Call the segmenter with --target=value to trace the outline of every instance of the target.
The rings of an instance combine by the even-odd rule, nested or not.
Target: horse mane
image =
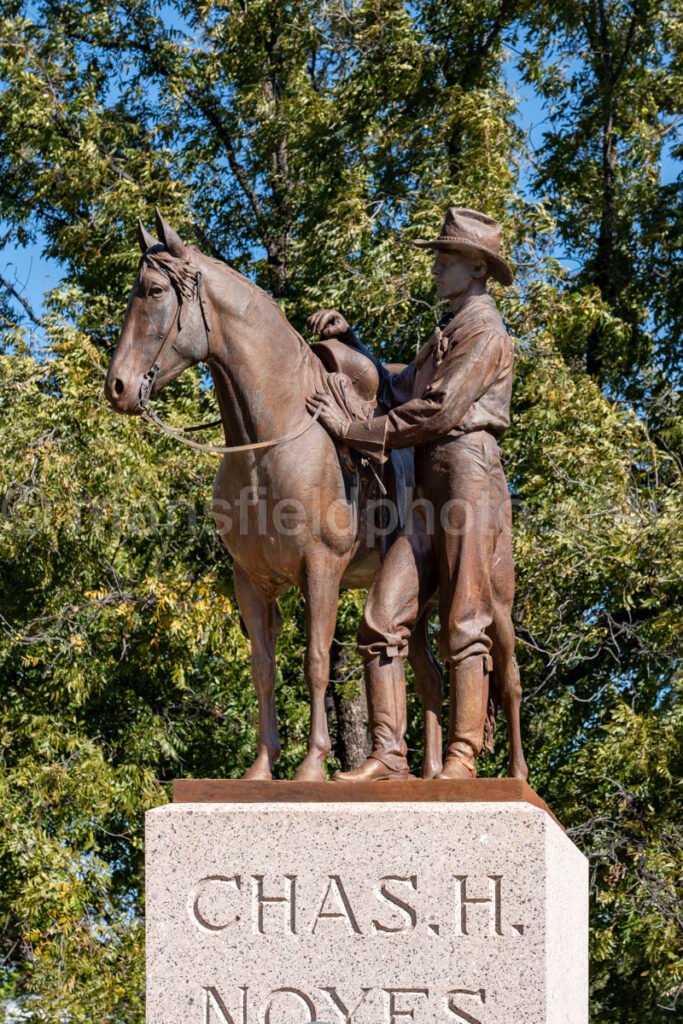
[[[148,249],[141,258],[140,269],[146,264],[151,268],[160,271],[168,276],[181,301],[189,302],[194,298],[196,291],[196,271],[189,259],[184,259],[172,255],[161,243]]]

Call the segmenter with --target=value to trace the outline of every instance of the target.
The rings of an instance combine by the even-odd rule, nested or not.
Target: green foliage
[[[547,100],[548,120],[536,161],[535,187],[548,203],[557,221],[558,234],[571,256],[582,264],[574,284],[593,284],[622,322],[623,338],[614,346],[612,327],[599,322],[584,336],[579,355],[589,372],[621,394],[640,399],[648,383],[643,378],[655,350],[681,381],[680,284],[668,269],[680,229],[680,214],[673,209],[680,194],[680,181],[662,186],[660,170],[664,156],[678,129],[682,66],[683,8],[679,0],[663,3],[617,0],[595,3],[584,0],[560,0],[550,17],[540,3],[531,12],[524,29],[523,77]]]
[[[12,3],[0,12],[0,214],[8,241],[43,237],[64,278],[40,323],[30,324],[5,281],[1,328],[0,710],[0,888],[2,904],[3,996],[20,1001],[29,1021],[142,1021],[142,814],[163,799],[174,776],[239,776],[255,753],[255,701],[225,553],[206,510],[216,464],[107,409],[102,399],[102,377],[136,268],[135,219],[149,223],[155,202],[188,239],[197,220],[215,248],[275,294],[297,327],[318,306],[339,306],[387,360],[408,360],[441,312],[433,304],[428,258],[403,242],[435,231],[449,202],[484,208],[500,217],[518,269],[516,288],[498,295],[519,350],[512,425],[503,449],[515,503],[516,610],[530,779],[592,861],[593,1021],[671,1021],[683,982],[676,916],[680,870],[681,672],[683,421],[679,391],[681,294],[678,184],[658,180],[665,139],[675,151],[681,41],[679,4],[489,2],[369,0],[239,0]],[[278,701],[286,752],[277,773],[290,776],[306,748],[307,708],[302,674],[303,610],[298,594],[282,601]],[[549,126],[531,196],[520,193],[517,170],[527,156],[503,73],[504,39],[518,38],[522,72],[548,102]],[[212,401],[199,374],[187,373],[159,397],[164,417],[180,423],[213,418]],[[360,681],[352,646],[363,595],[349,593],[342,601],[338,634],[344,671],[337,693],[350,697]],[[581,264],[572,276],[548,255],[553,237]],[[503,728],[486,773],[504,773],[506,745]],[[421,725],[413,698],[409,741],[419,754]]]
[[[111,417],[101,399],[102,356],[88,338],[64,321],[63,314],[75,304],[73,290],[55,297],[47,329],[53,345],[36,355],[21,345],[1,360],[3,518],[0,522],[2,641],[0,660],[3,696],[0,736],[4,772],[1,797],[5,827],[0,838],[0,876],[9,926],[5,932],[7,978],[39,996],[32,1009],[38,1020],[68,1012],[70,1021],[90,1019],[94,998],[114,1020],[131,1020],[141,1013],[141,932],[134,910],[140,894],[142,811],[165,799],[164,781],[183,773],[186,762],[207,776],[240,773],[253,757],[254,700],[251,692],[247,647],[234,612],[234,599],[206,507],[213,467],[207,460],[196,462],[135,422]],[[186,416],[206,412],[195,379],[181,380],[173,398]]]
[[[678,959],[681,920],[680,851],[681,792],[683,721],[680,702],[681,678],[656,714],[639,713],[623,702],[617,704],[593,739],[585,744],[573,764],[571,784],[573,798],[565,811],[574,839],[584,846],[594,865],[596,894],[593,911],[593,990],[596,1017],[634,1022],[642,1018],[641,1003],[643,988],[658,991],[660,1008],[674,1005],[680,986],[680,963]],[[560,773],[560,781],[569,782],[566,766]]]

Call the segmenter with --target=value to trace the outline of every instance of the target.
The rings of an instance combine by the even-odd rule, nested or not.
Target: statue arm
[[[362,343],[358,336],[341,313],[332,309],[323,309],[310,316],[307,322],[308,330],[319,335],[322,340],[334,338],[368,358],[377,369],[380,381],[378,396],[382,404],[390,409],[410,399],[416,369],[413,363],[398,371],[391,371],[382,363],[370,348]]]
[[[379,397],[382,404],[388,409],[392,409],[410,400],[413,393],[413,389],[417,368],[415,363],[411,362],[400,370],[391,372],[382,364],[380,370],[380,380]]]
[[[393,408],[384,416],[351,424],[345,436],[346,443],[378,461],[385,461],[389,450],[427,443],[445,436],[459,424],[473,403],[478,400],[498,375],[505,352],[504,338],[497,333],[483,332],[464,340],[452,351],[439,372],[420,397],[413,398]]]

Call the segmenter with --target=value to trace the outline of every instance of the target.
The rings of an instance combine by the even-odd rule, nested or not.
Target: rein
[[[245,452],[272,447],[287,443],[300,437],[310,429],[319,417],[321,409],[317,409],[315,413],[303,427],[279,438],[231,446],[204,444],[189,439],[161,420],[150,406],[149,398],[160,369],[159,360],[171,334],[174,324],[179,323],[181,299],[177,297],[178,307],[168,331],[161,344],[151,368],[143,375],[139,393],[139,404],[143,412],[143,418],[159,428],[168,436],[192,449],[212,454],[221,455]],[[210,328],[201,293],[201,273],[196,271],[196,292],[208,343],[209,343]],[[195,431],[222,424],[222,419],[181,429],[187,431]],[[182,329],[178,326],[176,338]]]
[[[184,437],[177,431],[161,420],[152,409],[148,402],[147,398],[143,398],[141,385],[140,405],[143,410],[144,418],[159,428],[169,437],[195,450],[220,455],[246,452],[281,445],[300,437],[308,431],[320,416],[321,408],[317,410],[308,423],[301,428],[279,438],[233,446],[223,446],[200,443]],[[196,430],[209,426],[212,424],[203,424],[187,429]],[[148,371],[146,377],[153,371]]]

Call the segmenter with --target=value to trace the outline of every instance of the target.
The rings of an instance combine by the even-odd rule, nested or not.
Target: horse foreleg
[[[498,699],[505,713],[508,728],[509,748],[509,777],[524,779],[528,778],[528,768],[524,756],[521,732],[520,711],[522,694],[519,669],[514,655],[515,637],[509,609],[498,604],[494,612],[494,619],[491,631],[491,651],[494,667],[494,681]]]
[[[241,569],[235,564],[234,569],[235,587],[239,608],[251,645],[251,664],[253,681],[258,701],[258,713],[259,735],[257,757],[243,777],[252,780],[272,780],[272,768],[280,753],[281,749],[277,726],[275,698],[275,648],[281,625],[281,618],[275,597],[265,592]]]
[[[433,779],[442,771],[442,732],[441,728],[442,706],[442,675],[431,648],[428,633],[429,612],[424,610],[416,623],[409,642],[408,660],[414,671],[416,688],[423,708],[424,722],[424,756],[422,772],[422,779]]]
[[[330,650],[334,635],[337,613],[341,572],[340,566],[326,554],[307,558],[303,590],[306,604],[307,642],[305,661],[305,675],[309,690],[311,711],[308,753],[293,777],[299,781],[325,781],[324,762],[331,749],[325,705],[325,694],[329,682],[330,666]]]

